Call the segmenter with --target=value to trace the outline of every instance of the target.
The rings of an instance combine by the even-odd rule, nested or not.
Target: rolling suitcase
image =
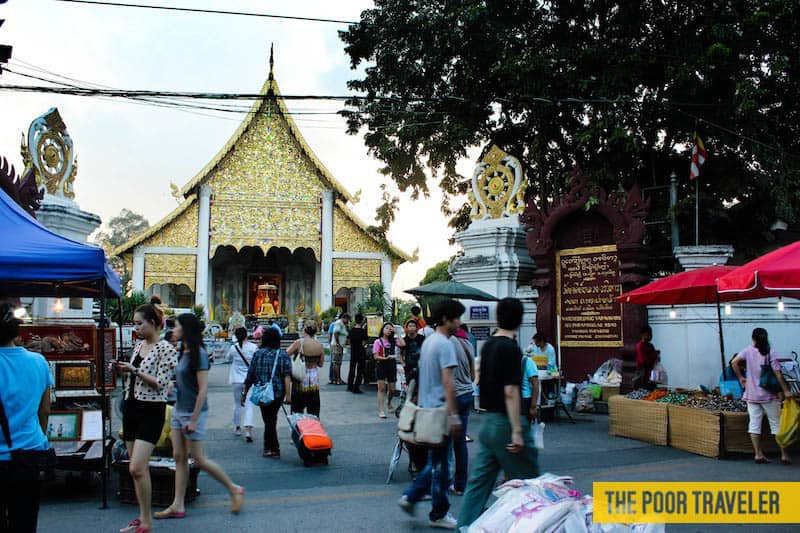
[[[281,406],[290,427],[292,440],[304,465],[308,466],[321,463],[327,465],[333,445],[331,440],[318,418],[312,415],[297,413],[289,414],[284,406]]]

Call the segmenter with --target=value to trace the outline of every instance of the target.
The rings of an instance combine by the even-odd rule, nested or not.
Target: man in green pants
[[[525,479],[539,476],[537,453],[529,426],[522,427],[520,412],[520,386],[522,378],[521,360],[522,353],[515,339],[515,334],[522,321],[523,307],[521,302],[514,298],[503,298],[497,306],[498,331],[486,342],[481,351],[480,378],[480,408],[487,410],[482,416],[483,421],[478,439],[479,449],[459,513],[458,527],[468,527],[481,515],[494,488],[497,477],[502,469],[510,479]]]

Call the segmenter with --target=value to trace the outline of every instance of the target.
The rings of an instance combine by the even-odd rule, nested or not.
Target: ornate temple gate
[[[554,346],[559,344],[558,325],[560,320],[561,369],[569,381],[582,381],[607,359],[617,356],[625,361],[623,379],[626,384],[631,378],[635,356],[635,345],[638,341],[641,328],[646,322],[646,309],[638,306],[622,306],[615,301],[615,297],[646,282],[646,267],[643,261],[643,242],[646,232],[644,221],[649,205],[636,185],[627,194],[607,193],[601,189],[589,189],[580,171],[576,169],[568,192],[548,206],[540,208],[532,198],[520,218],[526,227],[528,249],[536,264],[532,285],[538,292],[536,327]]]

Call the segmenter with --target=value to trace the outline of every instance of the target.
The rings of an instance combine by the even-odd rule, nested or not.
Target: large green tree
[[[119,214],[109,220],[108,227],[108,232],[99,232],[95,237],[95,242],[101,245],[109,251],[123,244],[137,234],[149,229],[149,221],[141,215],[126,208],[124,208]]]
[[[451,195],[466,190],[466,180],[455,168],[470,148],[496,144],[521,159],[530,183],[529,192],[545,203],[566,189],[571,168],[577,163],[591,182],[611,190],[619,187],[665,185],[674,170],[681,181],[680,198],[689,199],[694,189],[687,179],[693,130],[699,132],[710,153],[702,172],[702,239],[758,248],[770,236],[769,226],[777,219],[795,223],[800,212],[800,6],[796,0],[657,1],[619,2],[603,0],[561,1],[508,0],[503,2],[430,0],[376,0],[375,8],[362,12],[361,21],[340,34],[354,69],[363,66],[363,77],[349,81],[349,87],[368,97],[350,102],[352,111],[347,113],[350,133],[366,130],[365,142],[372,154],[385,163],[383,170],[404,191],[427,194],[432,181]],[[684,241],[692,237],[691,200],[678,206]],[[467,211],[464,205],[450,205],[445,194],[444,211],[454,216],[453,226],[464,227]],[[391,221],[391,214],[378,220],[384,226]]]

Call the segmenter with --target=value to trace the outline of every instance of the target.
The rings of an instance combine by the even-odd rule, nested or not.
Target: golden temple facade
[[[316,157],[286,108],[271,69],[261,93],[267,97],[256,102],[233,136],[208,164],[180,190],[181,205],[152,227],[113,251],[124,259],[136,290],[158,294],[171,307],[184,308],[203,304],[215,320],[222,321],[234,310],[262,316],[290,316],[310,313],[313,301],[323,309],[335,306],[352,309],[370,284],[382,283],[389,292],[394,272],[401,263],[415,259],[388,243],[375,239],[348,206],[357,201]]]

